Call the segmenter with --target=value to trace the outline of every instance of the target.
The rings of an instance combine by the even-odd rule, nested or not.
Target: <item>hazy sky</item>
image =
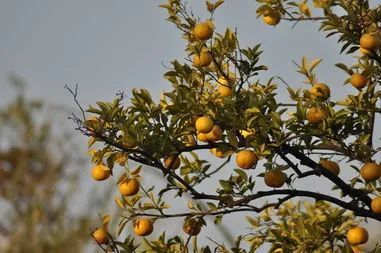
[[[133,87],[148,88],[155,96],[162,90],[170,88],[169,83],[162,78],[162,74],[166,71],[165,66],[173,59],[184,60],[184,43],[180,37],[180,32],[176,30],[172,24],[165,21],[166,11],[156,6],[164,1],[143,0],[68,0],[62,1],[40,0],[29,1],[15,0],[0,0],[0,105],[10,100],[13,93],[8,84],[8,77],[10,73],[18,74],[28,82],[28,97],[43,98],[47,101],[74,107],[72,97],[63,88],[65,84],[73,86],[78,83],[81,103],[86,106],[100,100],[111,100],[118,91],[123,90],[128,94]],[[227,26],[237,27],[242,46],[253,46],[261,42],[263,51],[262,63],[268,65],[270,70],[260,77],[265,78],[275,75],[281,76],[295,87],[302,87],[302,77],[295,73],[295,67],[290,60],[299,62],[303,55],[313,58],[325,58],[318,72],[318,79],[336,90],[333,94],[333,99],[342,98],[343,93],[354,92],[352,87],[342,86],[343,81],[348,77],[343,72],[332,66],[338,61],[352,62],[352,58],[338,54],[338,45],[335,38],[325,39],[323,34],[317,32],[318,24],[298,24],[294,29],[291,23],[284,22],[275,28],[265,25],[256,18],[255,10],[258,4],[253,0],[227,0],[225,5],[216,13],[216,32],[223,32]],[[205,18],[204,1],[190,1],[196,14]]]

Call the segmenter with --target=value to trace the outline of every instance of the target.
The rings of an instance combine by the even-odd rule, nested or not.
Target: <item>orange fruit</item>
[[[263,15],[263,20],[266,24],[274,26],[278,24],[279,23],[281,18],[280,14],[276,11],[272,10],[267,10]]]
[[[208,142],[207,134],[202,133],[198,133],[197,135],[197,139],[200,141],[204,142]]]
[[[352,245],[356,245],[363,244],[367,242],[369,237],[367,230],[365,228],[357,226],[353,228],[348,231],[347,236],[348,243]]]
[[[198,132],[206,134],[213,130],[214,124],[213,120],[206,116],[202,116],[204,117],[200,117],[196,120],[195,127]]]
[[[315,106],[316,107],[311,107],[307,112],[307,119],[309,123],[311,123],[315,124],[320,122],[325,118],[325,114],[322,108]]]
[[[214,142],[215,141],[221,140],[223,135],[223,131],[221,129],[218,125],[214,125],[213,129],[208,133],[206,135],[207,140],[210,141]]]
[[[274,169],[276,170],[270,170],[264,174],[264,181],[267,186],[275,188],[279,188],[283,186],[287,179],[287,175],[280,170],[278,169]]]
[[[321,166],[328,170],[333,174],[336,176],[338,176],[340,172],[340,168],[337,162],[321,159],[319,163]]]
[[[311,96],[314,98],[328,99],[330,96],[330,89],[326,84],[322,83],[318,83],[314,85],[313,85],[311,89],[310,90]]]
[[[193,30],[194,37],[199,40],[205,41],[206,40],[210,39],[213,35],[213,29],[210,24],[209,25],[206,21],[205,23],[201,23],[197,24]]]
[[[193,236],[195,236],[199,234],[201,230],[202,224],[198,221],[195,219],[189,219],[185,221],[183,225],[183,231],[187,234]]]
[[[212,63],[213,59],[211,53],[208,51],[203,51],[198,54],[195,54],[193,58],[193,62],[196,67],[205,67],[209,66]]]
[[[220,85],[218,89],[218,92],[221,97],[231,96],[233,93],[232,88],[227,86]]]
[[[381,176],[381,167],[379,164],[372,162],[368,162],[363,165],[360,171],[360,174],[363,179],[367,182],[376,180],[380,178]]]
[[[105,244],[108,242],[108,232],[103,228],[97,228],[92,234],[93,239],[100,245]]]
[[[376,197],[372,200],[371,205],[371,209],[374,213],[381,214],[381,197],[377,196],[379,197]]]
[[[171,167],[172,170],[175,170],[180,167],[181,163],[180,159],[177,155],[173,154],[168,156],[167,156],[164,161],[164,167],[168,169],[169,168]]]
[[[153,231],[153,224],[151,220],[146,218],[141,218],[136,220],[135,220],[133,228],[136,235],[141,236],[146,236],[150,235]]]
[[[93,178],[98,181],[102,181],[105,180],[110,177],[111,173],[111,170],[106,166],[100,164],[93,166],[91,173]]]
[[[126,179],[120,183],[118,187],[120,192],[123,196],[132,196],[138,193],[139,191],[139,182],[135,179]]]
[[[368,81],[368,79],[364,76],[358,73],[355,73],[351,75],[350,81],[351,85],[358,89],[362,89],[363,88],[367,85]]]
[[[240,168],[245,169],[249,169],[253,167],[256,164],[258,160],[258,156],[252,151],[248,150],[242,150],[238,152],[236,158],[236,163]]]
[[[367,33],[368,34],[363,34],[360,39],[360,44],[361,48],[371,51],[375,50],[380,46],[380,42],[376,35],[371,34]]]

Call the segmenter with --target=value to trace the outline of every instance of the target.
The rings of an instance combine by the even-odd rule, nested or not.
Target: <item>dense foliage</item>
[[[276,25],[280,22],[301,22],[316,21],[321,23],[320,29],[326,36],[339,38],[342,53],[353,55],[357,62],[352,67],[339,62],[336,66],[344,71],[347,78],[344,83],[354,86],[349,95],[344,93],[340,101],[331,100],[331,85],[320,82],[316,70],[322,59],[310,60],[304,57],[297,65],[297,72],[306,77],[304,89],[295,89],[282,78],[258,79],[260,71],[267,71],[267,67],[260,63],[260,45],[241,48],[237,32],[227,28],[218,27],[214,22],[215,11],[223,6],[223,1],[205,3],[210,15],[202,20],[195,15],[188,3],[180,0],[170,0],[160,6],[168,12],[168,20],[178,28],[186,42],[186,62],[172,60],[170,69],[163,75],[171,85],[157,103],[146,89],[132,89],[130,102],[126,103],[126,94],[120,93],[113,102],[98,102],[86,111],[93,116],[73,117],[80,131],[89,137],[89,153],[94,164],[93,176],[97,181],[123,173],[117,181],[120,194],[114,198],[123,212],[117,234],[108,233],[108,215],[103,226],[92,235],[105,251],[126,252],[142,251],[149,252],[213,252],[212,246],[197,246],[197,239],[190,245],[190,238],[197,235],[206,226],[205,217],[214,216],[217,225],[226,214],[261,213],[260,218],[250,218],[249,222],[253,227],[250,235],[237,235],[236,247],[228,249],[222,244],[217,244],[215,252],[253,252],[264,243],[270,245],[271,252],[350,252],[368,241],[368,232],[358,226],[351,215],[381,221],[380,194],[381,167],[376,160],[380,150],[375,133],[375,120],[379,113],[380,51],[380,28],[381,6],[369,7],[369,2],[361,0],[313,0],[313,9],[309,1],[295,2],[284,0],[260,0],[257,13],[267,25]],[[187,236],[170,238],[163,233],[157,240],[152,237],[143,238],[147,248],[137,248],[136,240],[129,236],[125,240],[116,238],[131,223],[135,234],[142,237],[150,235],[156,219],[167,219],[184,216],[184,231]],[[143,170],[158,170],[167,183],[166,187],[159,189],[147,186],[140,179]],[[186,195],[194,199],[188,203],[187,212],[172,212],[167,199],[175,194],[178,199]],[[285,202],[296,197],[309,197],[317,202],[300,209]],[[279,85],[287,86],[289,101],[281,101],[277,94]],[[296,183],[312,177],[316,184],[307,189],[299,187]],[[353,169],[351,180],[345,179],[340,172],[341,165]],[[320,186],[328,180],[335,191],[330,194],[321,193]],[[207,150],[225,162],[218,166],[205,154]],[[267,188],[258,188],[257,181],[264,181]],[[220,183],[213,190],[211,179]],[[76,91],[71,90],[79,106]],[[126,170],[120,170],[117,165],[123,166]],[[231,163],[231,158],[235,158],[236,164]]]

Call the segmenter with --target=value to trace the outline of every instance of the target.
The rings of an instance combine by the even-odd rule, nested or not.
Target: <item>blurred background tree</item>
[[[83,165],[78,149],[70,135],[64,132],[63,125],[56,119],[57,109],[38,100],[27,99],[24,93],[25,88],[23,82],[20,78],[13,76],[11,81],[17,91],[17,95],[13,101],[0,109],[0,230],[0,252],[11,253],[43,253],[84,252],[90,241],[90,235],[94,218],[89,215],[74,214],[73,199],[78,192],[78,187],[79,165]],[[86,204],[92,205],[91,197]]]

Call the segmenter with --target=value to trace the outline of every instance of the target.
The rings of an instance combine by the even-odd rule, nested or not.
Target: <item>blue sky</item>
[[[42,98],[48,102],[75,108],[72,98],[64,88],[65,83],[72,87],[78,82],[80,101],[85,107],[99,100],[111,100],[118,91],[122,90],[128,94],[133,87],[149,89],[157,97],[160,91],[171,88],[161,75],[166,71],[165,66],[173,59],[184,60],[184,43],[180,37],[180,32],[175,29],[173,25],[166,21],[166,11],[156,6],[164,1],[142,0],[68,0],[62,1],[40,0],[29,1],[15,0],[0,0],[0,106],[12,98],[13,91],[8,84],[9,73],[15,73],[28,81],[27,95],[34,98]],[[318,24],[310,24],[301,23],[292,28],[292,23],[283,22],[275,28],[266,26],[256,18],[255,10],[258,5],[254,0],[244,0],[238,1],[228,0],[216,14],[216,32],[222,32],[228,27],[237,27],[242,46],[252,46],[261,42],[263,51],[262,63],[268,66],[270,70],[262,75],[263,80],[273,75],[281,76],[294,87],[302,87],[303,78],[296,73],[292,60],[299,62],[304,55],[310,58],[325,58],[318,71],[319,81],[326,82],[333,90],[333,99],[339,99],[345,93],[354,92],[354,88],[341,85],[347,76],[333,65],[338,61],[353,62],[353,58],[338,54],[339,48],[335,38],[325,39],[323,34],[318,32]],[[204,1],[190,1],[197,16],[207,17],[204,7]],[[279,99],[286,100],[285,94],[281,93]],[[62,115],[63,120],[68,115]]]

